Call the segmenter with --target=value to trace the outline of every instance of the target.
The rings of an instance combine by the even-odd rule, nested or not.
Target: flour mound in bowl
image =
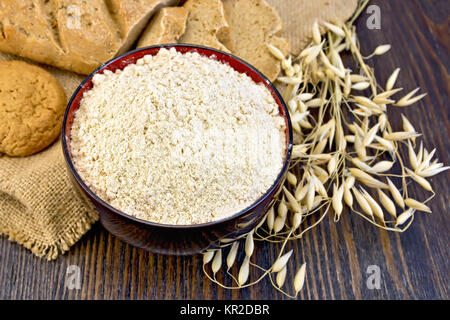
[[[228,65],[196,53],[181,54],[174,49],[161,49],[156,56],[147,55],[133,64],[115,72],[106,71],[93,77],[93,88],[85,93],[75,114],[71,135],[70,147],[75,168],[88,187],[110,205],[129,215],[152,222],[167,224],[186,225],[210,222],[230,216],[248,207],[258,199],[273,185],[283,166],[285,153],[285,122],[274,99],[268,89],[262,84],[257,84],[249,77],[236,71]]]

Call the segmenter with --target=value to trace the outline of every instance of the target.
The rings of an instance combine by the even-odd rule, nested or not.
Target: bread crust
[[[138,48],[152,45],[168,43],[176,43],[180,37],[184,34],[186,27],[186,23],[188,15],[188,11],[183,7],[166,7],[159,10],[143,33],[139,40],[137,47]]]
[[[186,30],[183,36],[179,39],[179,43],[186,43],[202,45],[221,50],[229,53],[233,51],[234,49],[230,26],[226,18],[225,10],[221,0],[189,0],[182,6],[188,10],[188,17],[186,26]]]
[[[92,0],[88,1],[78,0],[52,0],[45,2],[30,0],[2,0],[0,7],[0,51],[13,54],[82,74],[89,74],[103,63],[111,59],[115,56],[129,50],[155,11],[164,6],[176,4],[179,0],[147,0],[138,2],[131,0]]]

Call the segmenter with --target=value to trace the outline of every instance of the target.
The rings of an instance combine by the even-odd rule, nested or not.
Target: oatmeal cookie
[[[63,89],[56,78],[42,68],[20,61],[0,61],[0,152],[12,156],[27,156],[41,151],[53,142],[59,135],[66,102],[66,97]]]

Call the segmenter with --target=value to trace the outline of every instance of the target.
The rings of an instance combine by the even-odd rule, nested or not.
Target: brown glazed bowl
[[[110,233],[131,244],[156,253],[183,255],[198,253],[208,249],[216,248],[220,243],[246,234],[262,221],[268,209],[273,203],[275,197],[279,192],[287,171],[291,155],[293,134],[290,120],[285,103],[276,89],[271,82],[252,66],[233,55],[209,48],[192,45],[169,44],[148,47],[131,51],[104,64],[87,77],[76,90],[69,102],[64,117],[62,129],[62,144],[64,156],[73,181],[82,195],[86,197],[94,204],[98,211],[101,223]],[[247,74],[257,83],[263,83],[272,94],[286,123],[286,150],[284,164],[274,183],[264,195],[247,208],[227,218],[213,222],[194,225],[169,225],[154,223],[136,218],[114,208],[95,194],[84,182],[77,172],[72,161],[70,146],[71,129],[75,112],[79,107],[84,93],[92,88],[92,77],[96,74],[109,70],[113,72],[135,62],[147,54],[154,55],[162,48],[174,48],[181,53],[195,52],[208,57],[214,56],[218,60],[229,65],[239,72]]]

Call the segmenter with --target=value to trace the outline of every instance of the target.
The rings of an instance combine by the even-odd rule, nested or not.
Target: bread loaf
[[[282,22],[278,14],[275,9],[263,0],[223,0],[232,35],[234,42],[234,48],[233,53],[254,66],[264,74],[269,80],[274,81],[280,72],[280,63],[269,51],[266,44],[270,44],[280,49],[283,54],[287,54],[290,48],[288,40],[281,36],[282,30]]]
[[[137,48],[166,43],[176,43],[179,38],[184,34],[186,27],[186,23],[188,12],[184,7],[167,7],[161,9],[152,19],[150,23],[143,33],[139,40]]]
[[[218,49],[227,52],[233,51],[233,43],[230,31],[230,26],[226,19],[223,4],[221,0],[188,0],[183,6],[188,12],[188,17],[186,25],[186,30],[182,37],[177,41],[180,43],[186,43],[202,45]]]
[[[45,1],[23,0],[2,0],[0,6],[0,51],[17,55],[68,70],[83,74],[88,74],[105,62],[113,57],[130,49],[154,12],[164,6],[176,4],[179,0],[92,0],[88,1],[80,0],[53,0]]]

